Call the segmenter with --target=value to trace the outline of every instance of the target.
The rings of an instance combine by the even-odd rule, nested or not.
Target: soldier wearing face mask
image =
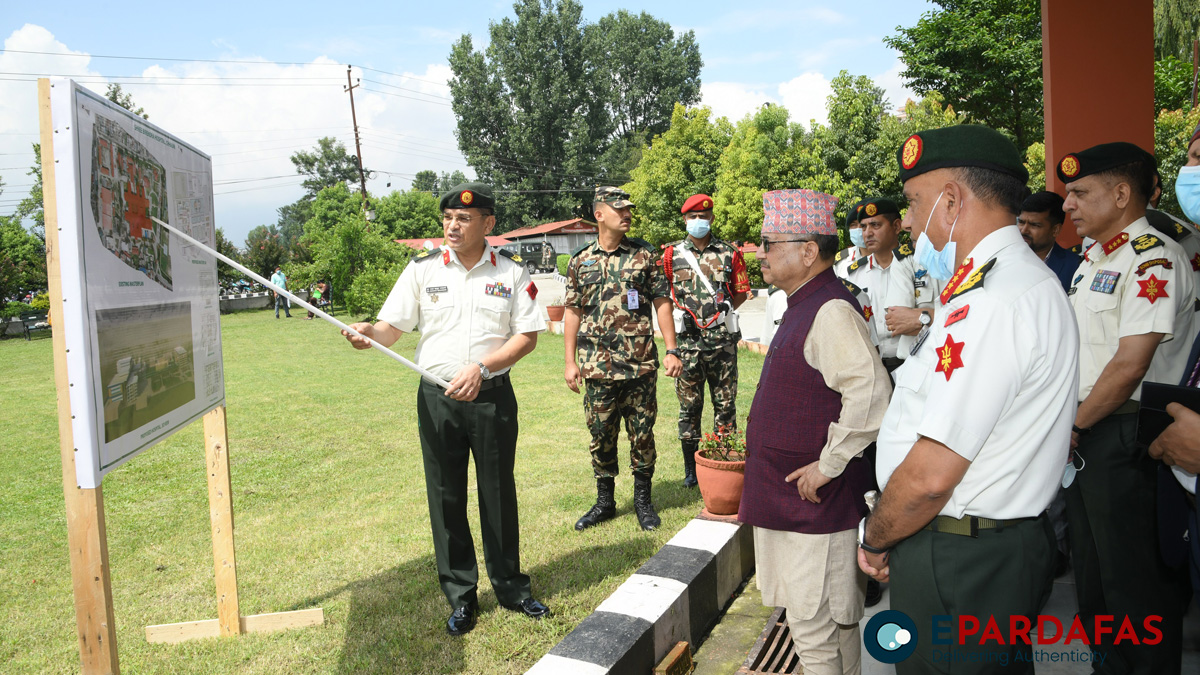
[[[736,309],[747,299],[750,285],[743,255],[736,247],[715,237],[712,232],[713,198],[704,194],[696,194],[686,200],[681,208],[688,237],[665,246],[661,261],[670,288],[677,339],[684,370],[676,382],[676,392],[680,403],[679,432],[685,467],[684,486],[697,486],[694,456],[702,435],[700,429],[706,383],[711,393],[714,409],[714,431],[736,430],[736,400],[738,380],[737,345],[741,337]]]

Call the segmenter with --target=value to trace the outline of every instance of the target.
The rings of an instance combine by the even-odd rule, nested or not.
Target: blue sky
[[[358,120],[364,131],[364,164],[381,171],[367,186],[375,194],[408,187],[412,174],[421,169],[470,171],[455,147],[453,115],[446,101],[447,53],[460,34],[472,33],[477,47],[486,42],[488,22],[512,15],[511,2],[402,3],[369,1],[339,5],[311,2],[122,3],[60,2],[8,3],[0,20],[0,77],[0,213],[8,213],[28,188],[29,142],[37,139],[36,84],[8,79],[47,73],[73,76],[102,92],[107,81],[120,81],[156,123],[213,155],[218,225],[239,245],[251,227],[274,222],[276,208],[301,196],[288,155],[330,134],[353,146],[348,103],[343,90],[346,63],[377,70],[354,72],[368,82],[356,94]],[[843,69],[874,78],[897,107],[906,97],[896,53],[881,42],[899,26],[911,25],[934,6],[923,0],[812,2],[662,2],[635,4],[592,0],[583,2],[585,19],[593,21],[617,9],[650,13],[678,30],[694,30],[703,56],[703,103],[735,120],[768,100],[786,105],[796,119],[823,119],[829,80]],[[85,56],[63,58],[15,51],[75,52]],[[103,55],[155,57],[149,60],[107,59]]]

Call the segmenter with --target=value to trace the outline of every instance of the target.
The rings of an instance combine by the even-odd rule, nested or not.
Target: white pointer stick
[[[220,260],[257,281],[277,293],[282,295],[326,321],[356,336],[368,340],[371,346],[444,388],[448,389],[449,383],[372,339],[361,334],[342,322],[253,272],[247,268],[155,217],[149,216],[152,220],[189,243],[210,253]]]

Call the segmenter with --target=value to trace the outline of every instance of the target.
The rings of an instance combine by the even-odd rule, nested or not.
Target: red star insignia
[[[938,363],[934,371],[944,373],[947,381],[949,381],[954,370],[964,366],[961,357],[961,353],[964,346],[963,342],[954,342],[952,336],[948,334],[946,341],[943,346],[936,349],[938,357]]]
[[[1191,264],[1194,271],[1200,271],[1200,253],[1198,253],[1191,259]]]
[[[1137,297],[1145,297],[1152,304],[1156,303],[1156,299],[1170,297],[1166,291],[1166,287],[1170,280],[1160,280],[1152,273],[1149,278],[1143,281],[1136,281],[1141,287]]]
[[[863,307],[863,312],[865,319],[869,321],[873,314],[872,307],[870,306]]]

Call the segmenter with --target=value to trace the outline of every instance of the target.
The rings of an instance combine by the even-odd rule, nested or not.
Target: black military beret
[[[862,208],[864,201],[861,200],[851,205],[847,212],[845,219],[845,225],[848,229],[851,224],[860,220]]]
[[[899,217],[899,209],[893,200],[881,197],[869,199],[862,201],[863,207],[859,214],[860,218],[867,218],[882,214],[892,214]]]
[[[468,208],[493,209],[495,202],[491,186],[477,182],[470,182],[455,186],[441,196],[439,206],[440,210]]]
[[[1028,182],[1028,172],[1025,168],[1021,154],[1009,139],[997,131],[983,125],[963,124],[943,128],[921,131],[909,137],[897,151],[897,158],[900,168],[899,176],[902,182],[935,169],[958,167],[978,167],[995,171],[1012,176],[1023,182]]]
[[[1140,161],[1147,161],[1152,169],[1156,168],[1156,161],[1153,155],[1134,144],[1126,142],[1115,142],[1097,145],[1080,152],[1067,154],[1057,163],[1056,170],[1059,179],[1064,183],[1069,183],[1087,176],[1108,171],[1120,166]]]

